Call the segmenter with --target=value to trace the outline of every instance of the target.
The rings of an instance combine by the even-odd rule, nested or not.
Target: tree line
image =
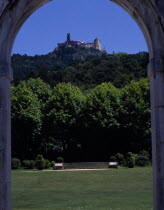
[[[52,87],[59,83],[65,82],[66,83],[70,82],[74,85],[79,87],[83,90],[91,89],[104,82],[111,82],[116,88],[121,88],[129,84],[133,80],[137,81],[142,78],[146,76],[147,62],[148,64],[149,57],[147,52],[142,52],[135,54],[120,53],[108,54],[104,52],[98,51],[91,49],[82,49],[78,50],[73,48],[66,48],[64,49],[56,50],[46,55],[40,55],[33,56],[21,55],[17,54],[12,56],[12,64],[14,72],[15,84],[17,84],[22,80],[26,80],[26,81],[30,78],[41,78],[44,82],[48,83]]]
[[[35,159],[38,154],[42,154],[46,159],[53,160],[57,157],[62,156],[66,162],[79,161],[108,161],[109,157],[117,153],[127,154],[127,152],[139,153],[140,151],[145,150],[151,153],[150,107],[149,86],[149,80],[143,78],[138,81],[132,81],[129,85],[119,88],[108,82],[102,83],[87,91],[69,83],[62,82],[52,87],[41,79],[30,79],[26,81],[22,81],[15,85],[12,85],[12,156],[22,160],[29,159]]]

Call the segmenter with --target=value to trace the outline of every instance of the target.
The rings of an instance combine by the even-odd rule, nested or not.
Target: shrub
[[[126,166],[126,161],[123,154],[117,153],[116,156],[117,161],[120,166]]]
[[[11,162],[11,165],[12,169],[17,169],[21,167],[21,164],[19,159],[15,158],[13,158]]]
[[[43,160],[45,161],[45,169],[50,168],[51,165],[49,160],[47,159]]]
[[[140,151],[141,152],[137,155],[140,156],[145,156],[149,158],[150,157],[148,152],[144,150]]]
[[[63,157],[58,157],[57,159],[57,163],[63,163],[64,161]]]
[[[128,158],[133,157],[134,157],[134,154],[132,152],[128,152],[127,155]]]
[[[147,156],[139,155],[136,159],[136,165],[139,166],[143,167],[146,166],[150,165],[150,162],[148,157]]]
[[[110,162],[116,162],[116,157],[115,156],[111,156],[110,158]]]
[[[37,160],[34,160],[34,168],[36,168],[37,162]]]
[[[45,163],[44,159],[42,155],[38,155],[36,161],[36,168],[39,170],[43,170],[45,167]]]
[[[51,163],[51,167],[54,167],[55,163],[55,161],[52,161]]]
[[[35,164],[33,160],[24,160],[23,163],[24,168],[28,169],[32,169],[35,168]]]
[[[133,157],[128,157],[126,162],[127,166],[127,167],[132,168],[134,168],[135,164],[135,158]]]

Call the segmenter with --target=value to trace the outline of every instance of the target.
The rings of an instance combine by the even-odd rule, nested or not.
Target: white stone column
[[[0,73],[0,210],[11,210],[11,118],[10,103],[11,105],[10,98],[10,80],[8,76],[2,74],[2,76]]]
[[[152,115],[151,119],[152,123],[152,141],[153,163],[153,180],[154,206],[154,210],[164,210],[164,57],[157,57],[152,59],[149,65],[148,70],[148,76],[150,77],[151,97],[151,111]]]

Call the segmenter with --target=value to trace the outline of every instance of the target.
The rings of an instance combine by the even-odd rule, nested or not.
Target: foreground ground
[[[92,171],[48,171],[40,172],[24,170],[13,171],[13,192],[12,196],[13,202],[13,210],[26,210],[30,209],[47,210],[152,210],[152,175],[151,177],[152,169],[150,168],[135,168],[133,169],[120,169]]]

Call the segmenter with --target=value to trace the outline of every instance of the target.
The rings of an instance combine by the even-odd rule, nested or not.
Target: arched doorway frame
[[[153,164],[154,202],[154,210],[164,210],[164,4],[159,2],[161,0],[112,0],[129,13],[138,24],[144,35],[148,46],[150,58],[148,69],[148,75],[151,81],[151,102],[152,124],[152,137],[153,159]],[[10,164],[11,158],[11,134],[10,87],[10,83],[13,78],[13,74],[11,64],[11,52],[15,38],[21,26],[33,12],[43,5],[49,2],[51,0],[2,0],[0,3],[0,166],[1,170],[0,177],[0,209],[7,210],[11,209],[11,168]]]

